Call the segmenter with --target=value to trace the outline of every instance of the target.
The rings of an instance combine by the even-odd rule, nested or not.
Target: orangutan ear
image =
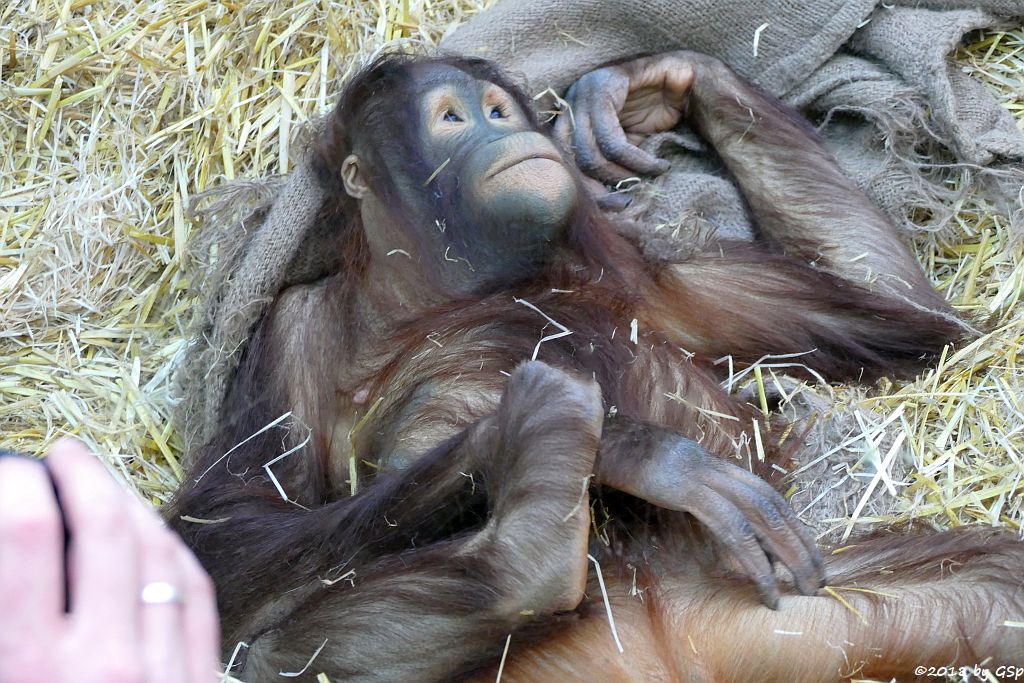
[[[361,159],[354,154],[350,154],[344,160],[340,171],[346,192],[350,196],[356,199],[360,199],[364,197],[369,190],[363,171]]]

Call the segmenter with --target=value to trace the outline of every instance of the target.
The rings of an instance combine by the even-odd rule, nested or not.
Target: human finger
[[[42,662],[35,659],[48,656],[44,650],[45,644],[54,641],[63,625],[64,568],[63,526],[58,505],[49,476],[42,465],[27,458],[1,457],[0,462],[0,659],[4,659],[4,669],[15,664],[42,672]]]
[[[126,660],[134,658],[134,653],[125,651],[138,639],[138,619],[139,558],[137,537],[128,506],[136,504],[105,470],[99,460],[79,441],[63,438],[53,446],[46,460],[62,500],[70,536],[69,560],[68,564],[72,615],[78,628],[103,634],[102,643],[123,650],[116,655]]]
[[[140,556],[140,579],[137,606],[141,628],[141,652],[142,666],[147,675],[147,683],[185,683],[190,680],[187,674],[187,653],[184,646],[184,604],[189,598],[183,583],[177,539],[152,512],[137,501],[126,506],[136,530]]]

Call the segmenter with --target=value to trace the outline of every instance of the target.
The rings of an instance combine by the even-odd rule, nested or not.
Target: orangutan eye
[[[448,110],[444,115],[444,121],[449,122],[461,122],[464,120],[452,111]]]

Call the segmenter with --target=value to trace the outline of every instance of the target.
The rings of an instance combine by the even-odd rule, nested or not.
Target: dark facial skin
[[[477,209],[479,218],[529,229],[538,238],[555,238],[566,224],[577,197],[575,180],[559,151],[549,138],[534,129],[529,119],[509,94],[494,84],[477,80],[457,69],[449,67],[421,67],[425,71],[420,98],[424,151],[429,159],[439,165],[449,158],[463,160],[460,175],[467,209]]]
[[[393,220],[384,212],[368,211],[373,196],[360,197],[369,243],[379,243],[379,253],[420,251],[412,259],[441,274],[448,292],[478,293],[495,284],[528,276],[554,253],[554,244],[562,239],[578,201],[578,175],[549,137],[536,130],[531,118],[507,91],[490,82],[477,79],[456,68],[443,65],[418,66],[416,98],[419,149],[408,152],[416,159],[414,173],[389,175],[403,199],[415,203],[415,214],[427,213],[427,224],[438,228],[416,233],[422,237],[420,245],[402,244],[399,232],[381,224]]]

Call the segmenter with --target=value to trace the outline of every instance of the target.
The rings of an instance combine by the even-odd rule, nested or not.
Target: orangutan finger
[[[797,586],[801,593],[809,596],[826,583],[825,565],[819,549],[811,532],[799,518],[787,501],[764,480],[744,470],[737,468],[730,468],[728,475],[732,479],[740,481],[740,485],[744,487],[741,500],[751,500],[751,495],[756,496],[757,510],[763,512],[764,518],[773,520],[773,524],[784,526],[791,548],[811,564],[798,573],[794,566],[780,557],[797,579]]]
[[[577,164],[584,173],[604,182],[615,183],[635,175],[633,172],[605,158],[601,152],[595,140],[589,112],[580,111],[577,115],[576,128],[574,135],[574,150]]]
[[[732,481],[713,487],[737,506],[751,524],[762,546],[772,556],[782,562],[791,571],[800,594],[813,595],[821,584],[822,572],[822,562],[817,548],[807,548],[798,531],[799,521],[794,524],[771,499],[779,495],[770,489],[771,497],[762,495],[749,486],[738,492],[728,490],[738,488]]]
[[[713,490],[705,487],[698,495],[698,500],[691,501],[687,510],[702,523],[740,565],[745,575],[753,581],[763,604],[774,610],[778,607],[780,596],[777,579],[770,562],[755,532],[741,511],[733,504]]]
[[[607,159],[623,167],[631,170],[634,174],[649,175],[660,175],[670,168],[669,162],[639,148],[629,142],[619,119],[619,115],[611,98],[603,98],[591,116],[595,142],[602,153]]]

